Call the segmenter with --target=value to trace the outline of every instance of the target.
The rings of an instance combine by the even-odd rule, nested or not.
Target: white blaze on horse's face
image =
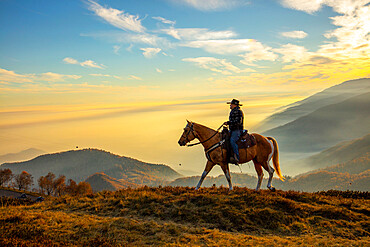
[[[195,137],[193,127],[193,123],[187,122],[189,123],[185,126],[184,131],[178,142],[180,146],[184,146],[189,142],[195,139]]]

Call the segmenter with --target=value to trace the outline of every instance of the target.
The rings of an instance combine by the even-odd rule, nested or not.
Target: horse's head
[[[187,124],[184,129],[183,133],[180,138],[178,142],[180,146],[184,146],[188,143],[196,138],[194,130],[194,123],[192,122],[187,121]]]

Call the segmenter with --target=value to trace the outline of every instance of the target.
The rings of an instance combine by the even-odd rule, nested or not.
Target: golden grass
[[[240,187],[229,193],[225,188],[207,188],[196,192],[193,188],[179,187],[150,188],[145,187],[138,189],[127,189],[115,192],[103,192],[87,196],[79,197],[66,196],[58,198],[50,198],[43,202],[30,205],[18,205],[4,204],[0,209],[0,245],[11,246],[139,246],[147,245],[162,246],[289,246],[293,245],[314,246],[366,246],[370,245],[369,196],[365,193],[359,196],[365,198],[351,198],[351,193],[336,196],[317,193],[303,193],[278,191],[274,193],[267,191],[256,192]]]

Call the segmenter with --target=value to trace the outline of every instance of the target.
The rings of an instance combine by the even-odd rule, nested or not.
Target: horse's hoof
[[[275,187],[270,187],[270,189],[269,187],[270,191],[275,192],[276,191]]]

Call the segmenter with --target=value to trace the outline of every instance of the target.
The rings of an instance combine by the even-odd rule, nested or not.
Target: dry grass
[[[50,198],[41,203],[21,205],[3,203],[0,209],[0,245],[11,246],[138,246],[146,245],[167,246],[280,246],[294,245],[315,246],[369,246],[370,242],[370,202],[369,193],[343,192],[309,193],[301,193],[290,191],[278,191],[274,193],[267,191],[256,192],[243,188],[237,188],[229,193],[226,188],[204,188],[199,191],[185,187],[175,187],[153,188],[144,187],[139,189],[127,189],[114,192],[104,192],[82,197],[70,197]]]

